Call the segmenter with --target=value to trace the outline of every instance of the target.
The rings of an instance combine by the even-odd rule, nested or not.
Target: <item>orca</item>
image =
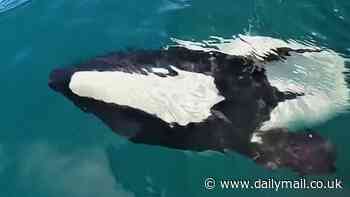
[[[300,91],[281,90],[271,85],[267,75],[265,66],[266,62],[283,61],[293,54],[312,53],[319,53],[320,49],[297,49],[286,47],[275,48],[273,52],[266,55],[262,58],[250,55],[246,56],[226,54],[216,50],[195,50],[180,46],[169,46],[168,48],[156,50],[143,50],[121,51],[94,58],[78,64],[53,70],[49,77],[49,87],[67,98],[84,112],[92,114],[101,120],[114,132],[128,139],[130,142],[198,152],[211,150],[223,153],[236,152],[252,159],[258,164],[270,169],[287,168],[292,170],[301,175],[313,175],[326,174],[335,172],[335,148],[330,142],[315,131],[307,130],[292,132],[287,128],[277,127],[261,130],[263,123],[270,120],[272,111],[281,103],[297,99],[305,95]]]

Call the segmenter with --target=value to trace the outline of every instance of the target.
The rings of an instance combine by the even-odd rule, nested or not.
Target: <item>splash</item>
[[[333,50],[322,48],[322,52],[308,52],[301,54],[294,53],[284,61],[278,61],[266,63],[266,73],[271,84],[282,91],[302,92],[306,95],[297,99],[285,101],[281,103],[272,111],[270,120],[263,123],[261,130],[266,130],[275,127],[286,127],[292,129],[299,127],[311,127],[319,123],[323,122],[348,109],[349,102],[349,91],[345,80],[345,76],[344,72],[346,72],[345,64],[348,60],[342,57]],[[193,50],[216,51],[232,55],[247,56],[252,56],[262,61],[268,54],[275,54],[274,49],[284,47],[295,49],[321,49],[311,43],[292,40],[286,40],[286,41],[268,37],[240,35],[231,39],[225,39],[218,37],[213,37],[209,40],[197,42],[173,39],[176,44]]]
[[[0,13],[10,10],[19,6],[25,3],[31,1],[29,0],[0,0]]]

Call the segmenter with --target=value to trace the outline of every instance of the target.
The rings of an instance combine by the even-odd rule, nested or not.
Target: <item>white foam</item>
[[[285,61],[272,62],[266,65],[267,75],[269,80],[272,85],[283,91],[303,92],[306,95],[294,100],[289,100],[278,105],[271,113],[271,119],[263,124],[261,129],[264,130],[276,127],[289,127],[298,124],[305,126],[311,126],[315,124],[326,120],[339,113],[343,112],[348,109],[349,93],[345,80],[345,59],[335,52],[331,50],[324,49],[322,52],[306,53],[302,54],[294,54]],[[306,42],[301,43],[297,41],[291,40],[285,41],[269,37],[240,35],[231,39],[225,39],[218,37],[213,37],[209,40],[201,42],[194,42],[175,39],[176,45],[188,48],[193,50],[216,51],[232,55],[249,56],[254,56],[259,59],[261,59],[270,53],[275,53],[273,49],[284,47],[288,47],[294,49],[318,49],[318,47]]]
[[[201,122],[206,119],[211,115],[210,108],[224,99],[219,93],[215,85],[213,77],[198,73],[188,72],[172,67],[179,74],[175,76],[160,77],[153,73],[148,73],[148,75],[134,74],[116,71],[107,71],[103,72],[93,71],[80,71],[73,74],[69,86],[73,93],[82,97],[87,97],[110,103],[132,107],[155,115],[164,121],[170,123],[177,123],[180,125],[186,125],[192,122]]]

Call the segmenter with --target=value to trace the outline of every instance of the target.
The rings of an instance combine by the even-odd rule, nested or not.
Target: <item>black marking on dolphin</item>
[[[259,132],[262,123],[270,119],[270,113],[279,103],[289,99],[294,99],[304,94],[293,92],[282,92],[270,85],[265,73],[263,62],[257,62],[251,57],[234,56],[216,52],[195,51],[180,47],[171,47],[166,50],[144,50],[128,52],[119,52],[95,58],[77,65],[65,68],[60,68],[53,71],[50,76],[49,86],[54,90],[61,93],[71,101],[84,112],[91,113],[100,119],[114,131],[132,142],[185,150],[200,151],[212,150],[222,152],[235,151],[255,160],[257,163],[272,169],[283,167],[289,168],[301,174],[320,174],[333,172],[335,159],[333,148],[328,141],[315,133],[307,132],[289,133],[286,129],[278,128],[269,131]],[[147,76],[153,74],[162,79],[171,79],[178,76],[180,71],[184,71],[192,73],[199,73],[214,78],[214,83],[220,96],[224,98],[210,108],[210,115],[201,121],[196,121],[185,124],[174,122],[169,123],[155,114],[151,114],[146,111],[132,106],[120,105],[119,103],[107,102],[95,98],[80,96],[72,91],[70,84],[75,73],[88,71],[128,73],[139,76]],[[278,61],[289,56],[289,52],[303,53],[316,51],[293,50],[286,48],[275,49],[276,55],[268,55],[264,61]],[[256,143],[251,142],[252,134],[257,132],[262,142]],[[156,72],[153,68],[162,68],[167,72]],[[129,84],[113,84],[113,86],[121,86]]]

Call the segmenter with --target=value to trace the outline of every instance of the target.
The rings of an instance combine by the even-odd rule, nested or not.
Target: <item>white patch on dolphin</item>
[[[259,134],[259,132],[254,132],[251,137],[250,141],[253,143],[262,144],[263,143],[262,138]]]
[[[172,66],[171,68],[179,74],[172,76],[161,77],[149,71],[147,75],[136,73],[129,73],[118,71],[80,71],[73,74],[69,86],[72,92],[78,96],[91,98],[108,103],[135,108],[154,115],[168,123],[175,123],[184,126],[192,122],[197,123],[206,120],[211,114],[210,109],[216,104],[224,100],[215,85],[213,77],[199,73],[189,72],[178,69]],[[164,73],[165,69],[158,69],[154,68],[151,70]]]
[[[323,48],[321,52],[307,52],[302,54],[292,53],[292,57],[287,57],[287,61],[277,61],[266,63],[265,67],[267,76],[272,86],[276,87],[281,91],[288,91],[304,93],[305,95],[292,100],[288,100],[279,104],[271,113],[271,119],[262,125],[261,130],[267,130],[276,127],[281,127],[294,128],[294,125],[307,126],[311,126],[315,124],[326,120],[339,113],[343,112],[348,109],[349,102],[349,91],[346,84],[344,71],[346,71],[345,62],[348,60],[331,50]],[[269,54],[277,54],[273,49],[287,47],[293,49],[320,49],[307,41],[302,43],[294,40],[282,40],[268,37],[240,35],[231,39],[225,39],[218,37],[211,37],[211,40],[196,42],[173,39],[177,46],[181,46],[193,50],[212,51],[216,51],[231,55],[246,56],[252,56],[261,60]]]
[[[165,74],[169,74],[169,70],[168,70],[164,68],[161,68],[157,67],[159,68],[153,67],[152,70],[152,72],[156,73]]]

